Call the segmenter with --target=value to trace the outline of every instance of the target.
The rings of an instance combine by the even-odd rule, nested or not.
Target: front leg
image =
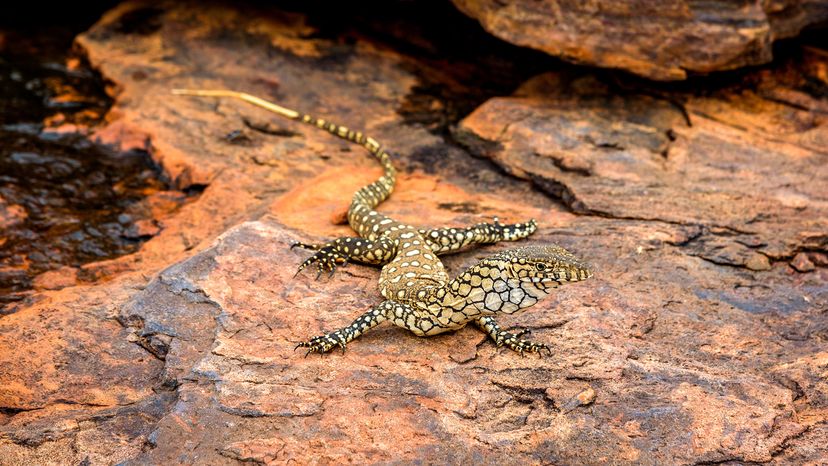
[[[301,342],[295,348],[304,347],[309,348],[306,356],[312,352],[323,353],[327,352],[338,346],[344,352],[346,344],[372,328],[387,320],[398,326],[409,330],[417,336],[429,336],[463,327],[467,320],[457,323],[452,323],[448,326],[443,325],[427,313],[419,312],[406,304],[387,300],[365,313],[348,326],[330,333],[314,337],[307,342]]]
[[[531,219],[524,223],[510,224],[506,225],[500,224],[496,216],[492,223],[480,223],[469,228],[444,228],[428,230],[420,230],[420,232],[427,241],[432,250],[439,255],[455,251],[468,245],[494,243],[501,241],[516,241],[527,237],[536,231],[537,227],[535,220]]]
[[[316,262],[318,271],[317,278],[326,270],[332,275],[337,266],[353,261],[370,264],[381,265],[391,260],[396,254],[396,246],[394,241],[386,238],[380,238],[374,241],[363,238],[346,237],[337,239],[324,245],[317,245],[301,243],[295,243],[291,247],[303,247],[317,252],[302,263],[296,273],[297,274],[310,265]]]
[[[540,351],[546,349],[551,356],[551,349],[546,344],[536,343],[519,338],[528,333],[528,328],[516,333],[507,332],[502,330],[493,317],[486,316],[476,319],[477,325],[489,335],[495,342],[498,347],[505,345],[521,354],[525,352],[536,352],[540,354]]]
[[[320,353],[324,353],[329,351],[335,347],[340,347],[344,353],[346,344],[389,318],[389,313],[393,314],[393,302],[389,301],[385,301],[362,315],[348,326],[330,333],[314,337],[306,342],[301,342],[294,348],[304,347],[308,348],[307,355],[313,352]]]

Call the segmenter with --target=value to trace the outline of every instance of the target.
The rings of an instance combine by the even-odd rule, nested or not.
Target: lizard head
[[[508,250],[499,254],[497,259],[507,262],[507,274],[512,278],[517,279],[522,282],[541,283],[547,283],[556,282],[561,283],[582,281],[592,276],[592,271],[590,267],[576,258],[565,249],[553,244],[535,245]]]
[[[468,303],[484,314],[503,313],[510,314],[534,305],[553,289],[564,283],[581,281],[593,276],[589,266],[575,258],[572,254],[557,245],[548,244],[522,247],[501,252],[476,264],[465,274],[452,282],[453,298],[464,297]],[[470,283],[463,283],[463,279]]]

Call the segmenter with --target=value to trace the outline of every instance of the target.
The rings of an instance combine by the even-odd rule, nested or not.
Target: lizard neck
[[[443,286],[434,289],[431,295],[431,302],[462,313],[469,317],[499,313],[510,314],[533,305],[548,294],[559,283],[537,283],[518,279],[512,274],[508,264],[502,261],[490,258],[482,260]]]

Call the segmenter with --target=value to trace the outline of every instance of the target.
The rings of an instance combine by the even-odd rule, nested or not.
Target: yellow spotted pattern
[[[287,118],[308,124],[363,147],[381,163],[384,173],[380,178],[354,193],[347,220],[359,237],[340,238],[325,244],[297,243],[293,245],[314,250],[314,254],[300,265],[299,271],[315,263],[320,274],[325,271],[333,272],[337,266],[352,261],[382,266],[378,286],[384,300],[343,328],[299,343],[297,347],[307,347],[309,352],[326,352],[338,347],[344,351],[346,344],[382,322],[389,321],[420,336],[428,336],[461,328],[472,321],[488,334],[498,346],[504,345],[518,352],[537,352],[550,347],[521,339],[527,331],[512,333],[501,330],[493,316],[497,314],[510,314],[534,305],[560,284],[585,280],[592,275],[590,268],[561,247],[549,244],[523,247],[501,252],[479,262],[451,280],[437,256],[474,245],[519,240],[527,237],[537,230],[535,221],[504,225],[495,218],[492,223],[482,223],[466,228],[423,229],[396,221],[376,211],[375,207],[391,195],[396,181],[396,172],[389,153],[379,142],[361,132],[292,110],[249,94],[223,90],[194,90],[180,89],[173,92],[179,95],[238,98]]]

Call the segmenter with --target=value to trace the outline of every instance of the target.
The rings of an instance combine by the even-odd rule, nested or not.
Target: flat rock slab
[[[705,73],[767,63],[773,58],[773,41],[797,36],[804,27],[824,21],[828,16],[828,3],[808,0],[756,2],[671,0],[666,2],[645,2],[633,0],[609,1],[525,0],[505,2],[494,0],[452,0],[459,10],[479,21],[488,32],[511,43],[536,49],[571,62],[625,70],[654,80],[683,80],[690,74]]]
[[[9,463],[172,464],[394,463],[571,464],[819,463],[826,456],[828,300],[826,247],[825,96],[801,90],[827,87],[825,52],[803,52],[802,69],[763,69],[701,97],[673,89],[624,89],[578,71],[553,72],[530,80],[514,95],[492,98],[445,135],[405,121],[399,111],[420,83],[412,57],[364,39],[342,41],[321,34],[301,15],[217,6],[152,6],[127,2],[109,13],[77,42],[112,84],[116,100],[107,125],[93,135],[100,143],[147,149],[181,189],[203,189],[203,195],[160,224],[160,233],[131,256],[89,266],[101,283],[39,291],[35,300],[0,320],[0,456]],[[293,241],[318,241],[352,233],[341,221],[352,192],[381,172],[362,151],[313,128],[285,122],[237,102],[171,97],[172,87],[218,87],[245,90],[367,132],[393,149],[401,172],[397,191],[379,210],[402,221],[426,226],[469,225],[498,215],[505,222],[537,218],[541,227],[530,243],[557,242],[591,263],[597,271],[593,280],[563,288],[532,310],[502,319],[503,326],[532,328],[533,338],[553,346],[551,358],[525,357],[495,346],[473,327],[425,340],[388,324],[350,343],[347,352],[305,357],[292,349],[301,340],[344,325],[379,300],[376,268],[352,265],[322,279],[294,270],[309,253],[288,248]],[[509,244],[504,244],[445,257],[451,275]]]
[[[559,197],[576,213],[622,219],[656,221],[696,228],[684,242],[712,262],[758,270],[769,270],[771,261],[792,259],[801,251],[824,252],[828,244],[828,207],[826,203],[828,172],[828,127],[825,116],[828,106],[823,94],[803,92],[809,79],[825,78],[825,53],[805,50],[800,62],[783,64],[777,71],[757,73],[714,90],[699,92],[661,88],[620,90],[614,81],[576,72],[548,73],[526,82],[513,96],[490,99],[460,123],[454,136],[478,155],[489,157],[511,174],[535,182],[542,190]]]

